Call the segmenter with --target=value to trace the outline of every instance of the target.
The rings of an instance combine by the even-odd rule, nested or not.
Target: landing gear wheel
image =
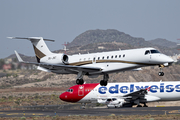
[[[160,73],[163,75],[160,76],[164,76],[164,72]]]
[[[160,76],[164,76],[164,72],[159,72],[158,75]]]
[[[84,81],[83,79],[77,79],[76,82],[76,84],[81,85],[85,82]]]
[[[146,104],[142,107],[148,107]]]
[[[141,105],[137,105],[137,107],[143,107]]]
[[[100,83],[101,86],[106,86],[107,85],[107,81],[103,80],[101,80]]]
[[[145,102],[143,107],[148,107]]]

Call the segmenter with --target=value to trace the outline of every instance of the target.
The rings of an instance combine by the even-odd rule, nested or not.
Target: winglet
[[[146,88],[147,92],[148,90],[149,92],[151,87]]]
[[[24,62],[20,56],[17,52],[16,50],[15,52],[16,56],[19,62]]]

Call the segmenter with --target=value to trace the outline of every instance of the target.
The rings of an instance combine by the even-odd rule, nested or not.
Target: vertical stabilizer
[[[54,40],[44,39],[41,37],[30,37],[26,38],[20,37],[9,37],[7,38],[14,39],[25,39],[30,40],[33,45],[34,50],[37,60],[37,62],[40,62],[40,59],[44,57],[45,56],[46,56],[50,55],[55,54],[51,52],[44,41],[53,41],[54,43]]]

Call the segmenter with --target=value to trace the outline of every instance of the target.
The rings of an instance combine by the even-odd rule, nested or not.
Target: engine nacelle
[[[67,56],[69,55],[63,54],[62,57],[62,61],[64,64],[68,64],[69,57]]]
[[[63,54],[53,54],[55,55],[47,56],[46,56],[40,59],[40,62],[44,63],[55,64],[68,64],[69,57],[67,56],[69,55]]]

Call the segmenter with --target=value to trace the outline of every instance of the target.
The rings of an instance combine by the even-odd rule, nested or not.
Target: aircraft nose
[[[61,100],[66,101],[67,97],[65,94],[66,93],[62,93],[59,97]]]
[[[162,62],[172,64],[174,61],[172,58],[166,55],[162,55],[160,58]]]
[[[168,55],[166,59],[168,63],[173,63],[175,61],[170,57]]]

